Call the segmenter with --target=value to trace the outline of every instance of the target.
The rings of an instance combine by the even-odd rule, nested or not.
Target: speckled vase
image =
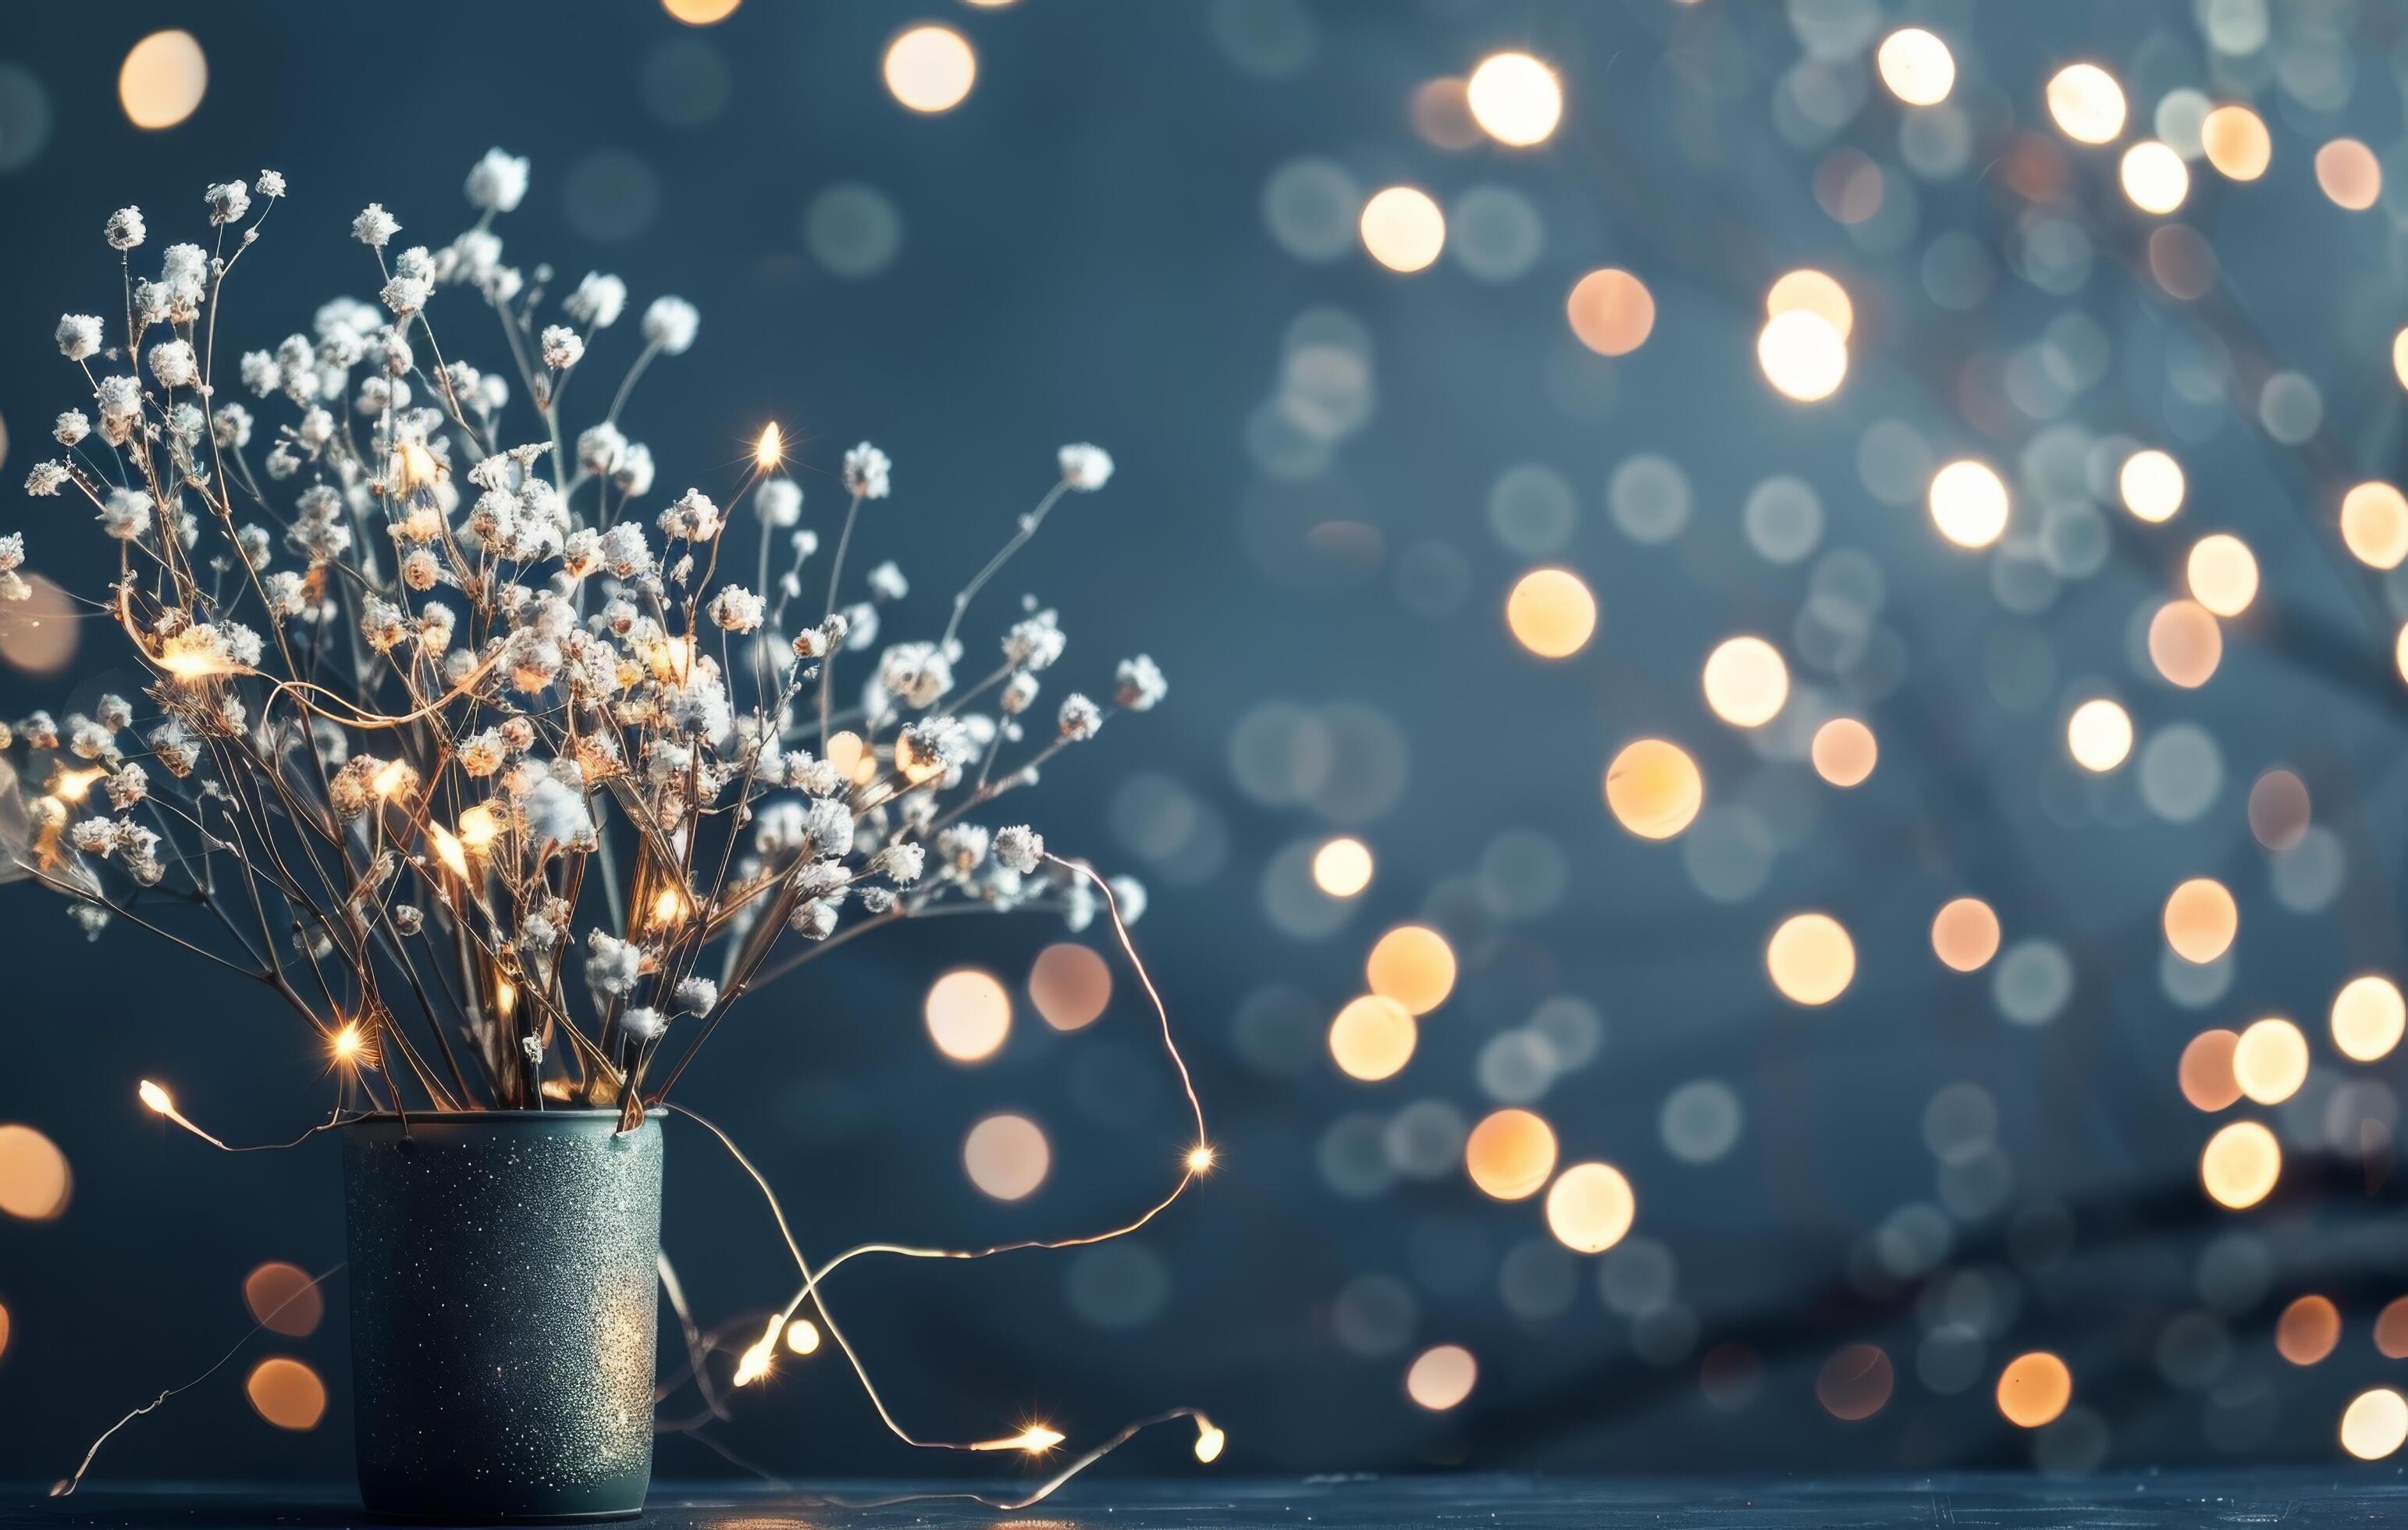
[[[368,1117],[343,1127],[357,1469],[365,1505],[372,1515],[443,1523],[613,1520],[641,1512],[652,1466],[663,1135],[657,1115],[623,1138],[615,1110],[558,1109]]]

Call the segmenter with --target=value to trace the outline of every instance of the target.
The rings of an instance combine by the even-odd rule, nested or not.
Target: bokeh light
[[[723,21],[738,8],[742,0],[663,0],[664,7],[671,17],[690,26],[708,26]]]
[[[2276,1105],[2293,1096],[2306,1080],[2310,1056],[2305,1037],[2297,1025],[2282,1017],[2267,1017],[2252,1022],[2241,1032],[2231,1058],[2232,1076],[2245,1096],[2260,1105]]]
[[[2186,562],[2186,580],[2193,598],[2213,614],[2232,618],[2248,609],[2258,589],[2258,571],[2256,558],[2244,542],[2230,534],[2217,533],[2201,538],[2191,550]]]
[[[2161,605],[2150,620],[2145,643],[2153,665],[2166,680],[2179,687],[2193,689],[2205,684],[2220,665],[2223,650],[2222,629],[2213,612],[2192,600],[2172,600]]]
[[[2356,485],[2344,493],[2341,510],[2341,528],[2344,540],[2352,554],[2369,566],[2386,571],[2397,567],[2408,555],[2408,498],[2388,482],[2368,481]]]
[[[2120,181],[2128,199],[2141,211],[2159,215],[2170,214],[2178,209],[2189,193],[2189,172],[2181,155],[2163,142],[2150,140],[2136,144],[2127,150],[2120,163]]]
[[[2396,1452],[2408,1439],[2408,1398],[2391,1388],[2373,1388],[2358,1394],[2345,1408],[2340,1426],[2340,1443],[2352,1456],[2370,1461],[2383,1459]]]
[[[970,93],[976,75],[976,57],[968,40],[951,27],[926,23],[908,29],[894,39],[884,55],[883,73],[888,90],[901,105],[924,115],[940,113],[959,105]]]
[[[1418,1406],[1432,1411],[1445,1411],[1457,1406],[1469,1397],[1477,1380],[1477,1364],[1469,1351],[1458,1345],[1447,1344],[1426,1349],[1414,1359],[1407,1372],[1405,1385],[1408,1397]]]
[[[1010,1029],[1011,1008],[1009,991],[993,975],[978,969],[961,968],[943,973],[932,984],[924,1002],[924,1015],[930,1036],[941,1053],[955,1062],[977,1063],[991,1056],[1003,1045]]]
[[[1801,1006],[1819,1007],[1836,999],[1848,988],[1856,966],[1854,942],[1839,922],[1824,912],[1805,912],[1787,917],[1773,930],[1766,948],[1766,964],[1774,986],[1785,997]]]
[[[2061,1417],[2071,1399],[2072,1380],[2070,1369],[2058,1356],[2045,1351],[2027,1352],[2011,1361],[2001,1372],[1996,1387],[1997,1407],[2007,1420],[2020,1428],[2039,1429]]]
[[[1815,1394],[1819,1404],[1833,1417],[1847,1423],[1860,1421],[1877,1414],[1888,1401],[1894,1386],[1894,1370],[1886,1352],[1871,1343],[1844,1346],[1827,1360],[1816,1376]]]
[[[1597,625],[1597,603],[1587,585],[1576,575],[1560,567],[1535,568],[1516,581],[1507,600],[1506,616],[1511,634],[1529,651],[1542,658],[1558,659],[1576,653],[1589,642]]]
[[[1810,744],[1810,757],[1816,773],[1828,784],[1844,789],[1858,786],[1871,776],[1878,759],[1878,743],[1870,728],[1856,718],[1841,717],[1828,720],[1816,730]]]
[[[2240,1210],[2255,1206],[2272,1193],[2280,1177],[2282,1158],[2280,1145],[2272,1131],[2258,1122],[2245,1121],[2229,1123],[2214,1134],[2203,1149],[2200,1161],[2200,1180],[2209,1196],[2226,1208]]]
[[[1766,300],[1767,318],[1776,318],[1792,311],[1803,310],[1820,316],[1843,342],[1852,333],[1855,308],[1844,289],[1830,275],[1814,268],[1799,268],[1782,275],[1768,291]]]
[[[784,1334],[784,1343],[789,1351],[799,1356],[816,1352],[824,1339],[817,1324],[808,1319],[796,1318],[787,1323]]]
[[[1903,104],[1917,107],[1933,107],[1948,99],[1956,76],[1955,59],[1944,41],[1923,28],[1908,27],[1897,30],[1885,38],[1876,51],[1876,65],[1883,83]]]
[[[1110,964],[1092,948],[1074,942],[1056,942],[1044,948],[1032,965],[1026,987],[1031,1004],[1048,1025],[1058,1031],[1076,1031],[1096,1021],[1108,1008],[1113,988]]]
[[[1958,972],[1972,972],[1984,966],[1997,954],[2001,939],[2001,923],[1993,908],[1979,897],[1960,896],[1942,905],[1933,919],[1930,935],[1933,949],[1941,963]]]
[[[989,1196],[1006,1202],[1021,1200],[1036,1191],[1044,1181],[1050,1167],[1050,1146],[1039,1125],[1024,1116],[1007,1112],[991,1115],[976,1122],[965,1138],[962,1155],[965,1168],[974,1187]]]
[[[1563,110],[1562,88],[1554,71],[1526,53],[1502,52],[1484,60],[1471,73],[1466,84],[1466,102],[1474,122],[1496,141],[1514,148],[1541,144],[1554,133]]]
[[[1709,707],[1720,719],[1738,727],[1756,728],[1771,721],[1780,711],[1790,691],[1787,665],[1775,647],[1759,636],[1741,636],[1724,640],[1710,652],[1702,671],[1703,691]]]
[[[2335,205],[2351,211],[2363,211],[2373,207],[2381,194],[2382,176],[2380,162],[2365,143],[2350,138],[2335,138],[2320,148],[2315,158],[2315,172],[2319,186]]]
[[[73,1181],[66,1157],[47,1136],[28,1124],[0,1124],[0,1213],[29,1221],[50,1221],[63,1213],[71,1198]]]
[[[1757,346],[1758,361],[1768,379],[1783,395],[1799,402],[1817,402],[1833,394],[1845,378],[1849,357],[1841,333],[1821,314],[1801,307],[1784,311],[1769,320],[1760,331]]]
[[[28,592],[25,598],[9,603],[0,624],[0,660],[31,674],[50,674],[65,667],[79,647],[80,625],[73,602],[60,587],[38,573],[24,578]]]
[[[207,91],[208,64],[201,46],[190,32],[177,29],[152,33],[136,43],[123,60],[119,76],[119,98],[128,120],[138,128],[160,131],[184,122],[198,107]]]
[[[2108,698],[2093,698],[2079,705],[2068,718],[2067,737],[2069,751],[2078,765],[2096,773],[2103,773],[2118,767],[2130,754],[2134,730],[2128,714],[2121,705]]]
[[[260,1417],[279,1429],[299,1432],[313,1429],[323,1417],[327,1401],[326,1387],[312,1367],[299,1360],[279,1356],[264,1359],[250,1372],[245,1383],[246,1395]]]
[[[1418,1028],[1412,1013],[1395,999],[1376,994],[1366,994],[1348,1002],[1332,1021],[1327,1035],[1328,1051],[1341,1071],[1359,1081],[1374,1082],[1392,1077],[1409,1063],[1417,1043]]]
[[[1965,549],[1982,549],[1998,540],[2005,530],[2009,516],[2009,497],[2005,484],[1990,466],[1970,458],[1946,463],[1933,477],[1928,490],[1928,508],[1934,524],[1947,540]]]
[[[2216,1027],[2200,1033],[2186,1045],[2178,1064],[2178,1084],[2187,1103],[2204,1112],[2213,1113],[2229,1108],[2242,1098],[2243,1091],[2234,1072],[2233,1060],[2240,1039],[2237,1032]]]
[[[1358,895],[1369,886],[1374,871],[1374,858],[1369,849],[1361,839],[1341,836],[1326,840],[1313,853],[1312,871],[1314,883],[1324,894],[1336,898],[1351,898]]]
[[[2336,1050],[2354,1062],[2376,1062],[2395,1051],[2408,1026],[2408,1005],[2397,984],[2380,974],[2364,974],[2346,981],[2333,998],[2329,1014],[2329,1029]]]
[[[1604,773],[1603,791],[1609,809],[1625,829],[1646,839],[1666,839],[1677,835],[1696,819],[1704,800],[1704,782],[1693,757],[1676,745],[1659,738],[1642,738],[1630,743],[1617,753]]]
[[[1385,933],[1372,948],[1366,964],[1367,984],[1372,994],[1395,1000],[1412,1015],[1426,1014],[1442,1004],[1455,986],[1457,965],[1455,951],[1442,935],[1427,926],[1406,923]]]
[[[1366,250],[1383,266],[1402,274],[1421,271],[1435,262],[1443,250],[1446,236],[1445,220],[1436,202],[1416,187],[1399,185],[1383,189],[1369,199],[1360,212],[1358,226]]]
[[[2194,964],[2205,964],[2222,955],[2237,935],[2238,912],[2234,897],[2221,882],[2210,878],[2195,878],[2180,883],[2170,895],[2164,908],[2162,922],[2167,942],[2176,954]]]
[[[1602,1163],[1583,1163],[1565,1169],[1548,1191],[1545,1208],[1549,1228],[1558,1241],[1579,1253],[1601,1253],[1622,1240],[1635,1219],[1635,1195],[1627,1180],[1618,1169]]]
[[[2285,1308],[2276,1323],[2275,1344],[2278,1353],[2293,1366],[2314,1366],[2328,1357],[2339,1343],[2342,1327],[2340,1312],[2330,1298],[2312,1294],[2296,1298]]]
[[[289,1337],[305,1337],[315,1332],[323,1319],[324,1306],[322,1293],[308,1273],[289,1263],[268,1262],[254,1268],[243,1282],[243,1297],[255,1321],[273,1332]]]
[[[2262,117],[2246,106],[2229,103],[2211,109],[2200,122],[2201,150],[2212,166],[2227,178],[2238,181],[2252,181],[2263,175],[2271,163],[2272,140]]]
[[[2186,479],[2180,465],[2172,455],[2158,449],[2143,449],[2128,456],[2118,473],[2118,491],[2125,507],[2140,520],[2160,523],[2178,512],[2185,497]]]
[[[1556,1136],[1545,1120],[1528,1109],[1508,1107],[1485,1116],[1466,1137],[1463,1159],[1470,1180],[1484,1194],[1499,1200],[1524,1200],[1546,1185],[1554,1170],[1557,1152]]]
[[[1605,356],[1622,356],[1635,350],[1647,339],[1655,324],[1656,307],[1651,293],[1641,279],[1627,270],[1609,267],[1591,271],[1576,281],[1567,300],[1567,318],[1577,338],[1588,349]]]
[[[2124,93],[2114,78],[2097,64],[2077,62],[2059,70],[2046,82],[2045,96],[2047,107],[2057,127],[2069,137],[2082,144],[2101,145],[2114,141],[2123,131],[2128,110]]]
[[[2377,1353],[2389,1360],[2408,1359],[2408,1295],[2388,1301],[2377,1313],[2372,1328],[2372,1339]]]

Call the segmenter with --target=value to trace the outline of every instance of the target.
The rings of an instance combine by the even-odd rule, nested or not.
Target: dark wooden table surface
[[[1663,1480],[1479,1476],[1086,1482],[1015,1517],[933,1495],[883,1502],[912,1492],[910,1483],[846,1483],[802,1494],[670,1482],[655,1486],[644,1530],[940,1530],[1008,1521],[1048,1530],[1379,1530],[1426,1526],[1460,1530],[1692,1530],[1732,1525],[1765,1530],[1921,1526],[2055,1530],[2058,1527],[2330,1526],[2408,1525],[2408,1472],[2373,1466],[2357,1470],[2172,1471],[2052,1480],[2016,1475],[1850,1479],[1728,1478]],[[136,1491],[89,1488],[70,1500],[41,1500],[12,1492],[0,1501],[0,1527],[251,1530],[307,1530],[364,1523],[353,1498],[335,1489],[281,1491],[235,1485],[158,1485]]]

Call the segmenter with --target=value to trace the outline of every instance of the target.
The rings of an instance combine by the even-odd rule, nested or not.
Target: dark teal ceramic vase
[[[641,1512],[652,1468],[663,1134],[657,1116],[621,1137],[615,1110],[560,1109],[368,1117],[343,1127],[358,1481],[368,1512],[380,1516],[446,1523],[611,1520]]]

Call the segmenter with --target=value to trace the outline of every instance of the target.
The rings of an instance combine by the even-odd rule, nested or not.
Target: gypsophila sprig
[[[550,297],[551,270],[513,261],[496,226],[528,193],[529,162],[494,149],[465,179],[472,224],[446,244],[399,247],[403,222],[377,202],[349,219],[360,292],[316,306],[287,336],[217,352],[240,322],[216,309],[287,183],[274,171],[208,183],[189,207],[196,236],[137,269],[150,230],[132,206],[105,219],[105,241],[128,265],[91,291],[124,293],[125,320],[68,312],[54,331],[75,391],[52,429],[62,453],[29,469],[27,495],[80,497],[119,561],[115,583],[94,596],[152,677],[147,692],[0,730],[9,867],[65,895],[86,933],[122,922],[179,942],[269,988],[322,1039],[345,1032],[358,1104],[411,1109],[587,1104],[641,1117],[741,998],[853,934],[946,907],[1048,909],[1083,926],[1097,900],[1029,825],[985,826],[978,815],[1102,725],[1108,708],[1068,692],[1054,727],[1027,725],[1040,680],[1067,648],[1054,614],[1033,604],[988,640],[957,641],[965,610],[1066,492],[1102,489],[1111,459],[1085,443],[1059,449],[1055,480],[953,601],[940,638],[882,636],[913,586],[895,561],[846,567],[856,511],[894,493],[890,458],[867,442],[841,453],[827,562],[772,425],[747,476],[660,493],[628,407],[646,367],[693,348],[702,315],[681,297],[652,297],[626,337],[627,284],[597,271]],[[73,521],[50,512],[0,537],[0,603],[28,597],[27,568]],[[1140,657],[1110,673],[1114,709],[1147,710],[1165,692],[1159,670]],[[622,374],[581,420],[563,416],[566,378],[602,365]]]

